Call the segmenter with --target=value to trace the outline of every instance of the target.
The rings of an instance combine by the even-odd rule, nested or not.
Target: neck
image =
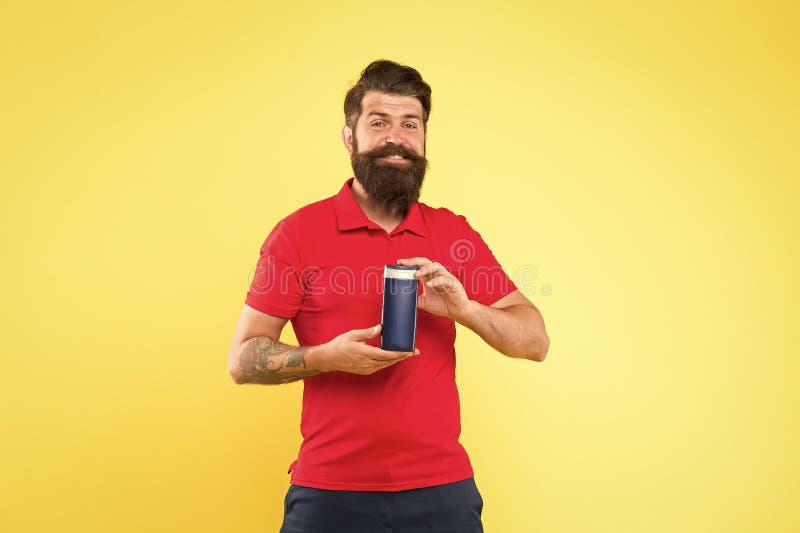
[[[397,226],[403,219],[406,214],[398,209],[390,209],[383,205],[377,203],[370,199],[367,193],[357,179],[354,179],[351,186],[355,199],[369,220],[374,222],[389,232]]]

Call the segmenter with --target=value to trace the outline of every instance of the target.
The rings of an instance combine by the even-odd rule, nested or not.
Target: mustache
[[[402,145],[387,144],[359,154],[360,157],[371,159],[376,159],[384,157],[396,156],[400,156],[407,160],[416,161],[426,161],[425,157],[419,155]]]

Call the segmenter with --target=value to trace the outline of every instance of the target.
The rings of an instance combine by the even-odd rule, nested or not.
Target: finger
[[[441,264],[437,262],[431,262],[417,269],[416,277],[420,278],[422,277],[426,277],[430,278],[439,275],[450,275],[450,272]]]
[[[369,358],[370,364],[377,365],[389,365],[403,360],[408,357],[399,357],[394,359],[377,359]]]
[[[399,265],[406,266],[422,266],[427,264],[431,262],[431,260],[427,258],[423,257],[415,257],[409,258],[398,259],[397,262]]]
[[[370,328],[353,330],[349,332],[351,340],[360,341],[376,337],[380,333],[381,327],[380,323],[379,324]]]
[[[373,360],[373,364],[375,368],[379,370],[386,367],[391,366],[407,359],[414,356],[407,352],[404,357],[400,357],[400,358],[388,361],[384,360]]]
[[[390,366],[405,360],[416,355],[419,355],[420,351],[416,347],[412,353],[404,352],[400,352],[404,355],[393,360],[373,359],[375,371],[376,372]]]
[[[368,356],[369,359],[376,362],[394,362],[399,361],[415,355],[411,352],[397,352],[392,355],[386,356],[382,355]]]
[[[400,360],[418,353],[418,349],[412,352],[402,351],[396,351],[384,350],[380,348],[367,345],[364,345],[361,351],[362,354],[375,361],[391,361]]]
[[[431,289],[438,294],[449,293],[456,293],[460,292],[460,285],[454,276],[445,277],[447,276],[439,276],[425,283],[425,286]]]

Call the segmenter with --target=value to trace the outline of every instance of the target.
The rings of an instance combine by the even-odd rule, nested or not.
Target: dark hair
[[[411,67],[401,65],[395,62],[387,60],[376,60],[369,64],[363,71],[358,82],[346,94],[344,105],[345,121],[347,126],[354,131],[362,110],[361,102],[365,94],[369,91],[375,91],[398,96],[414,96],[420,101],[423,111],[423,126],[426,127],[431,108],[431,88],[422,78],[418,71]]]

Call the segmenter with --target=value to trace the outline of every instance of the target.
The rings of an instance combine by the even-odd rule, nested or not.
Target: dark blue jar
[[[387,265],[384,270],[384,285],[382,315],[381,348],[385,350],[413,352],[415,344],[417,313],[418,279],[414,276],[419,267],[413,266]]]

